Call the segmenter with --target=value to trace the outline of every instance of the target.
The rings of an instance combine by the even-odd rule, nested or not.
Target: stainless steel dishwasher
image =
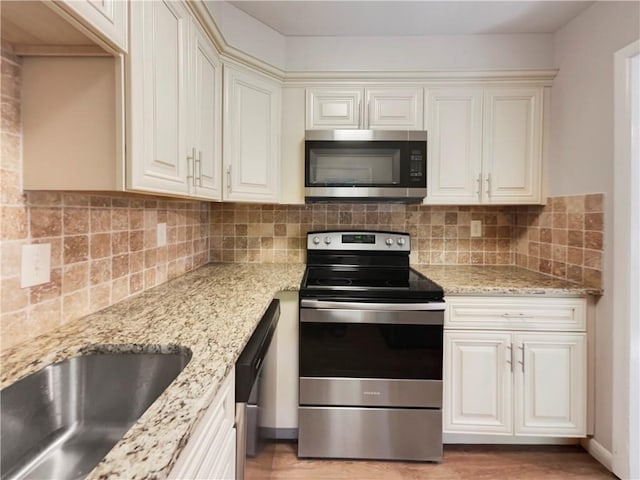
[[[260,383],[266,381],[263,377],[263,363],[271,345],[272,339],[278,323],[280,312],[279,300],[274,299],[263,316],[236,363],[235,399],[236,403],[236,480],[246,480],[264,478],[266,469],[270,469],[273,451],[265,447],[265,437],[261,434],[260,421],[261,404],[260,399]]]

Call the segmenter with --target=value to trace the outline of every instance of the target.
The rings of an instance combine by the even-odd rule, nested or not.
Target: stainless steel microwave
[[[339,201],[343,202],[362,201],[392,201],[409,203],[420,202],[426,195],[426,163],[427,131],[342,130],[307,130],[305,136],[305,202]]]

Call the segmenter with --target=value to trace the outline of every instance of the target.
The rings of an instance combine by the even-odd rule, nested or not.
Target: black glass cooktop
[[[424,301],[438,301],[443,299],[443,289],[436,283],[412,269],[407,267],[393,268],[330,266],[308,266],[301,285],[301,296],[308,297],[368,298],[372,297],[390,299]]]

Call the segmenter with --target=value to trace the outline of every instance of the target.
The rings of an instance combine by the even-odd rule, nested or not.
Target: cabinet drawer
[[[218,461],[220,450],[212,447],[216,444],[221,445],[223,439],[228,438],[229,432],[233,432],[235,417],[235,402],[234,371],[232,371],[224,382],[220,390],[197,425],[186,446],[179,456],[177,461],[169,476],[170,479],[193,478],[200,478],[200,474]]]
[[[446,298],[445,328],[501,329],[520,330],[585,331],[586,327],[586,299],[582,298],[490,297],[480,297],[452,296]]]

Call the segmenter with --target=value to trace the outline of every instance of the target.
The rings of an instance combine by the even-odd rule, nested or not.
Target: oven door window
[[[302,322],[300,326],[300,375],[306,377],[338,377],[442,380],[443,337],[443,327],[439,325],[400,325],[353,323],[320,323]]]
[[[310,147],[307,154],[307,186],[365,186],[374,187],[395,186],[401,184],[401,151],[400,147],[386,146],[382,147],[368,146],[348,148],[325,145],[326,146]]]

